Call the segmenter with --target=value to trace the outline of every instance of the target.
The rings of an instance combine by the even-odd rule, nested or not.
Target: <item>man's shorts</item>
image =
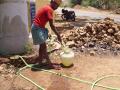
[[[32,29],[31,33],[32,32],[33,43],[36,45],[38,45],[44,43],[48,38],[48,30],[46,28],[42,28],[37,26],[33,24],[32,25],[31,31]]]

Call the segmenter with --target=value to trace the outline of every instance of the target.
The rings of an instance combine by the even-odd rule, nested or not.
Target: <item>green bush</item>
[[[82,5],[87,7],[88,6],[90,5],[90,0],[83,0],[82,3]]]
[[[97,7],[95,8],[108,9],[114,9],[119,7],[120,5],[120,0],[89,0],[90,6]]]
[[[81,5],[83,0],[71,0],[70,2],[71,4],[69,5],[73,6],[78,5],[76,4]]]
[[[120,0],[71,0],[71,6],[74,6],[78,4],[80,5],[87,6],[92,6],[97,8],[106,9],[115,9],[119,7],[120,9]]]

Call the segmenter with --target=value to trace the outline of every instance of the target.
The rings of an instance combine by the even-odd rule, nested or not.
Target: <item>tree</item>
[[[71,0],[72,5],[74,6],[78,4],[81,5],[83,0]]]

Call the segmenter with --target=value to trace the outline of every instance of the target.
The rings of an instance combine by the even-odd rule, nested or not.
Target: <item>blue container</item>
[[[30,8],[31,20],[31,25],[32,25],[35,15],[36,11],[36,7],[35,0],[30,0]]]

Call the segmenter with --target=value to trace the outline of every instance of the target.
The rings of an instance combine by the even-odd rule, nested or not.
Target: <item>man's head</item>
[[[62,2],[62,0],[51,0],[51,5],[54,10],[55,10],[59,7]]]

